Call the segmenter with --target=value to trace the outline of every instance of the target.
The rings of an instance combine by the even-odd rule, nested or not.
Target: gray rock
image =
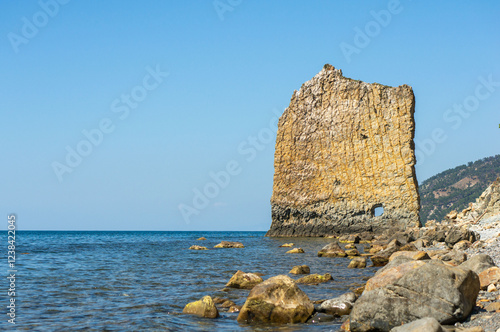
[[[493,260],[489,255],[485,254],[480,254],[473,256],[466,261],[460,265],[460,267],[465,269],[469,269],[473,271],[477,274],[478,274],[488,269],[488,268],[496,266]]]
[[[434,318],[430,317],[426,317],[398,327],[391,329],[390,332],[444,332],[443,328],[438,321]]]
[[[388,331],[392,328],[426,317],[432,317],[436,319],[442,324],[451,324],[463,320],[468,316],[476,302],[480,287],[478,275],[470,270],[448,266],[440,262],[429,262],[424,265],[408,273],[393,283],[364,293],[355,303],[350,316],[350,323],[351,331]]]
[[[336,298],[330,299],[324,302],[315,309],[319,312],[326,313],[330,315],[336,316],[340,316],[347,315],[351,312],[353,305],[356,300],[356,295],[352,292],[348,292]]]

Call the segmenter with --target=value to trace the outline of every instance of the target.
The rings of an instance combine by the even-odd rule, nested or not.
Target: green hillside
[[[426,180],[418,186],[421,200],[421,207],[420,218],[423,225],[428,220],[434,219],[438,221],[443,220],[446,214],[453,210],[460,211],[468,206],[469,202],[473,202],[496,178],[500,176],[500,155],[486,158],[450,169],[440,173]]]

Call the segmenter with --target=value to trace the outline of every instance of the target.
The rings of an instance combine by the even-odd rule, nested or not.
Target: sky
[[[326,62],[342,70],[345,77],[393,86],[410,84],[416,96],[416,171],[419,182],[449,168],[500,153],[500,19],[500,1],[295,1],[234,0],[174,1],[99,1],[57,0],[21,1],[8,0],[0,2],[0,119],[2,126],[0,175],[0,208],[3,216],[16,213],[18,230],[267,230],[271,223],[270,199],[272,191],[274,144],[277,118],[289,104],[292,93],[321,70]]]

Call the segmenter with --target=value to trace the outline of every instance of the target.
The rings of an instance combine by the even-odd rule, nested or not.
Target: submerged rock
[[[183,313],[190,314],[202,317],[211,318],[217,318],[219,315],[218,311],[211,297],[209,296],[204,296],[203,298],[197,301],[189,303],[183,308]]]
[[[348,266],[348,268],[366,268],[366,263],[367,261],[365,257],[354,257],[351,261]]]
[[[223,241],[220,243],[213,247],[216,248],[244,248],[244,246],[241,242]]]
[[[280,247],[293,247],[294,245],[294,243],[286,243],[279,246]]]
[[[196,245],[192,245],[192,246],[188,248],[191,250],[207,250],[209,249],[203,246]]]
[[[286,252],[287,253],[291,254],[294,253],[305,253],[305,251],[301,248],[295,248]]]
[[[308,274],[310,273],[310,269],[309,266],[305,265],[301,265],[303,266],[294,266],[289,273],[292,274]]]
[[[264,282],[262,278],[256,274],[252,273],[246,273],[242,271],[238,270],[231,278],[227,284],[226,283],[226,287],[237,288],[247,289],[251,289],[256,285],[259,283]]]
[[[290,277],[283,275],[278,275],[267,280],[255,286],[250,293],[237,318],[237,322],[258,323],[278,323],[282,324],[295,323],[304,323],[313,313],[314,307],[309,298],[296,284]]]
[[[297,280],[296,283],[307,284],[316,284],[326,282],[334,279],[332,277],[329,273],[327,273],[323,275],[317,274],[313,274],[306,276],[303,277]]]
[[[208,240],[204,237],[199,237],[201,238],[196,239],[200,241],[201,240]]]

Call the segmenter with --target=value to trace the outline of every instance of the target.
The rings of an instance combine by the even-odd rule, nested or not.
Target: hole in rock
[[[379,205],[375,205],[372,209],[373,216],[376,217],[383,215],[384,211],[384,209],[382,205],[380,203]]]

